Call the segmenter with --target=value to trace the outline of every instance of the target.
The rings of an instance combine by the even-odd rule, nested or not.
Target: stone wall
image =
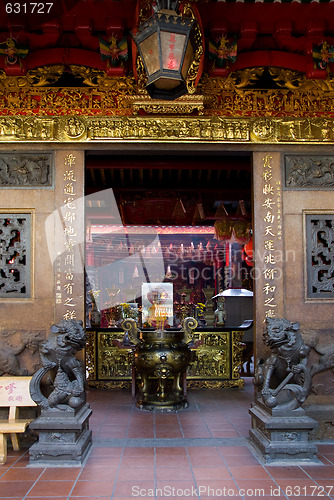
[[[83,256],[82,249],[84,229],[83,216],[84,156],[82,152],[57,150],[40,145],[34,150],[28,145],[26,149],[22,146],[13,153],[5,144],[0,151],[0,213],[2,217],[2,230],[0,236],[2,243],[2,257],[3,261],[0,285],[0,342],[10,355],[18,356],[24,365],[22,369],[31,372],[36,368],[35,352],[29,339],[41,340],[47,335],[51,325],[70,312],[83,321],[84,307],[84,279],[83,272],[70,275],[65,272],[75,270],[64,260],[68,252],[68,239],[73,235],[72,244],[81,243],[80,252]],[[72,206],[76,205],[76,217],[72,228],[66,219],[70,210],[62,210],[66,200]],[[70,191],[70,182],[67,177],[76,178],[75,190]],[[21,277],[24,285],[19,289],[15,284]],[[61,299],[57,299],[57,282],[61,289]],[[22,237],[19,224],[24,225],[26,234]],[[56,213],[59,223],[57,227],[52,222]],[[21,220],[26,216],[30,226]],[[15,217],[20,221],[15,227]],[[72,161],[67,159],[71,153]],[[21,350],[24,343],[28,345]]]
[[[300,323],[300,330],[306,343],[312,348],[309,363],[313,367],[312,392],[304,405],[309,415],[319,421],[319,429],[313,437],[319,439],[330,439],[334,437],[334,408],[331,400],[334,389],[334,332],[333,323],[334,279],[331,280],[326,268],[320,274],[319,287],[312,287],[312,281],[317,263],[330,265],[333,251],[331,239],[333,232],[327,219],[334,218],[334,170],[329,156],[314,154],[295,154],[269,153],[254,155],[254,194],[255,258],[258,278],[255,285],[256,323],[256,344],[257,358],[266,357],[268,353],[262,341],[263,320],[268,313],[276,317],[284,317],[289,320]],[[267,179],[267,184],[281,182],[281,202],[276,189],[270,197],[275,204],[270,212],[277,219],[264,221],[264,206],[263,190],[265,179],[270,174],[272,179]],[[319,223],[319,231],[323,231],[324,236],[323,240],[313,235],[313,245],[318,246],[319,255],[310,264],[307,248],[312,244],[307,228],[307,218],[311,215],[317,221],[317,217],[326,221]],[[265,234],[270,222],[273,235],[269,238],[278,244],[278,235],[280,231],[283,254],[281,263],[277,252],[270,264],[269,251],[262,255],[260,251],[269,239]],[[264,273],[269,267],[277,271],[271,280],[264,280]],[[265,168],[265,156],[270,157],[271,169]],[[281,204],[281,214],[277,213],[277,202]],[[282,283],[278,278],[282,272]],[[326,225],[324,229],[320,229],[322,224]],[[265,306],[265,299],[272,299],[267,302]],[[281,215],[281,223],[277,220]],[[279,295],[281,289],[283,294]]]

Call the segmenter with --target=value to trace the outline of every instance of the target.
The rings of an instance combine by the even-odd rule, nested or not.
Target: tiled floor
[[[177,413],[156,414],[139,410],[132,404],[130,392],[90,391],[87,396],[94,412],[89,422],[93,433],[93,446],[84,468],[28,468],[29,455],[27,450],[16,452],[9,450],[8,462],[0,468],[0,498],[21,500],[46,499],[69,500],[89,500],[168,499],[198,498],[210,500],[234,496],[244,499],[266,497],[294,498],[329,497],[334,499],[334,444],[319,444],[319,457],[324,465],[294,466],[262,466],[252,452],[247,438],[250,422],[248,412],[252,399],[252,381],[246,378],[246,389],[231,389],[216,391],[189,391],[190,407]]]

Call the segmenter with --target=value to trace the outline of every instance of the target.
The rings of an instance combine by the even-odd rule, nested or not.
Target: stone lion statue
[[[50,334],[46,341],[41,345],[40,354],[43,367],[35,373],[32,379],[30,387],[32,399],[45,410],[55,408],[62,410],[80,407],[85,401],[85,373],[81,361],[75,357],[76,353],[85,347],[86,339],[86,335],[84,330],[82,321],[70,320],[62,320],[58,325],[51,325]],[[50,377],[52,390],[48,397],[43,395],[40,387],[43,378],[47,373]]]
[[[273,408],[277,407],[292,410],[298,408],[305,401],[311,390],[311,376],[310,371],[307,367],[307,360],[309,355],[310,349],[304,342],[300,334],[298,323],[293,323],[285,319],[267,318],[263,338],[264,343],[271,349],[271,355],[265,361],[261,359],[258,363],[255,372],[254,383],[259,387],[264,404],[269,408]]]

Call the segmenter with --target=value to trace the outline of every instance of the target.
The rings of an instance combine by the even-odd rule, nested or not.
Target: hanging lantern
[[[219,240],[226,241],[230,240],[232,236],[232,229],[233,231],[231,220],[226,217],[225,218],[215,221],[214,226],[216,238]]]
[[[201,34],[195,18],[189,18],[178,15],[171,5],[175,8],[177,3],[170,0],[157,2],[158,10],[149,19],[139,26],[137,33],[133,34],[133,38],[137,47],[145,68],[147,79],[146,88],[151,98],[172,100],[187,93],[187,86],[186,81],[188,70],[193,62],[198,48],[202,44]]]
[[[251,221],[242,219],[238,219],[233,222],[233,232],[235,236],[236,241],[240,244],[245,244],[250,241],[251,235]]]
[[[245,210],[243,201],[239,201],[237,211],[233,216],[229,216],[222,201],[220,204],[215,215],[217,219],[214,224],[216,239],[231,243],[238,243],[241,245],[245,245],[251,239],[251,230],[252,226],[251,221]]]

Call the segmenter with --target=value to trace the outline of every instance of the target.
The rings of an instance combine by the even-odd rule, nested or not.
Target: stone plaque
[[[52,187],[53,181],[52,153],[14,153],[10,154],[6,153],[4,154],[0,154],[0,188],[43,188]]]
[[[334,184],[334,156],[316,155],[286,155],[284,161],[285,165],[285,187],[289,189],[299,189],[316,190],[333,188]]]

